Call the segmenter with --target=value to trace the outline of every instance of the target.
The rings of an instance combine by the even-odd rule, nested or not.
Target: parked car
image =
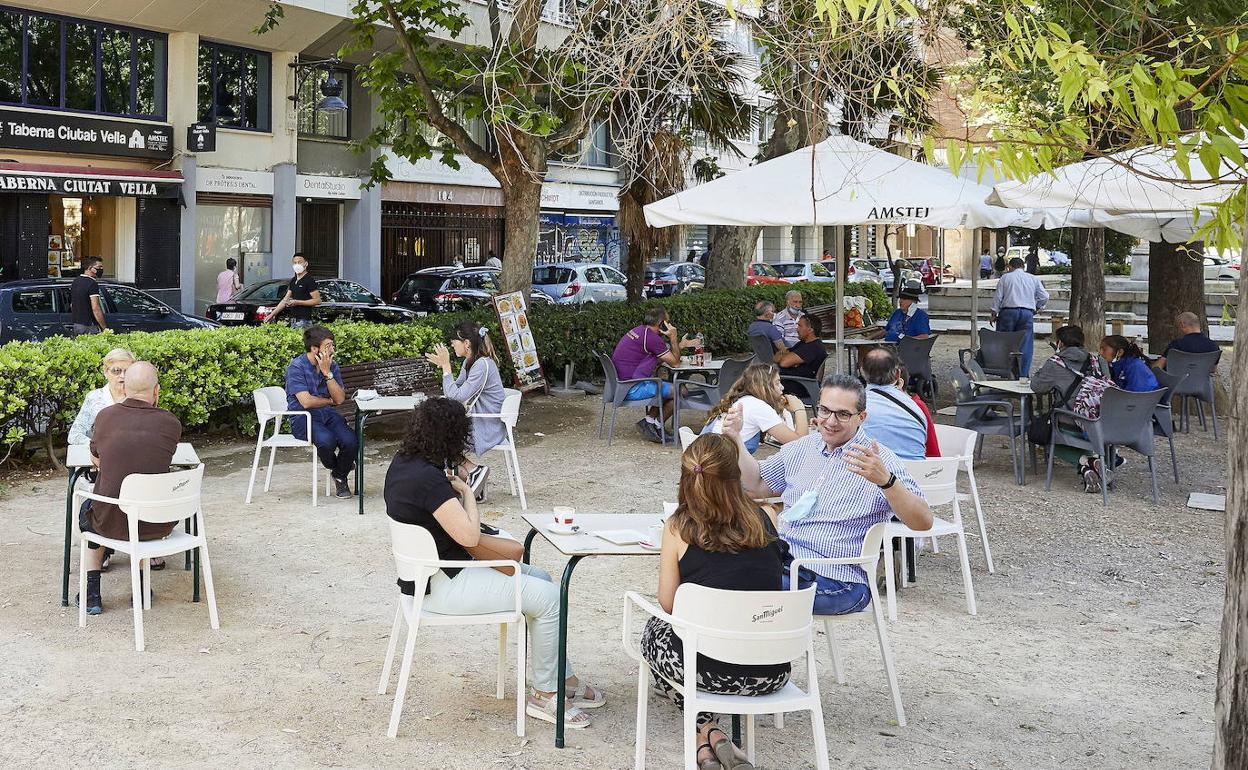
[[[316,280],[321,296],[321,304],[312,308],[313,318],[318,324],[341,320],[354,320],[381,323],[400,323],[415,320],[419,315],[408,308],[385,304],[382,299],[358,283],[337,278]],[[267,320],[285,294],[288,283],[287,279],[274,279],[245,286],[228,301],[210,305],[205,312],[208,318],[228,326],[257,325]]]
[[[644,277],[643,296],[652,298],[672,296],[702,289],[705,284],[705,271],[700,265],[690,262],[657,262],[646,265]]]
[[[1005,257],[1007,265],[1014,258],[1022,259],[1026,263],[1027,257],[1030,250],[1030,246],[1020,245],[1008,247]],[[1039,267],[1053,266],[1057,264],[1053,259],[1051,255],[1046,249],[1040,248],[1037,253]]]
[[[830,272],[821,262],[804,262],[794,261],[792,262],[784,262],[772,263],[772,265],[783,279],[788,283],[815,282],[830,282],[835,280],[834,274]]]
[[[849,260],[847,271],[847,278],[849,283],[874,283],[878,285],[883,285],[883,279],[873,265],[866,259],[857,258]],[[824,260],[820,263],[833,275],[836,276],[836,260]]]
[[[614,268],[601,263],[564,262],[556,264],[534,266],[532,277],[533,289],[541,292],[557,304],[590,304],[600,302],[624,301],[626,297],[626,276]]]
[[[755,262],[747,265],[746,272],[746,286],[783,284],[788,283],[776,270],[773,266],[767,263],[761,263]]]
[[[70,279],[44,279],[14,281],[0,285],[0,344],[15,341],[40,341],[56,335],[69,336],[73,333],[70,317]],[[100,281],[101,299],[109,328],[120,333],[142,331],[150,332],[177,329],[215,328],[219,325],[209,320],[179,312],[144,291],[114,282]]]
[[[434,312],[451,312],[471,309],[487,303],[500,289],[499,279],[500,269],[486,267],[456,268],[452,266],[441,266],[422,269],[409,275],[392,298],[394,304],[409,308],[419,316]],[[530,291],[530,304],[552,304],[553,300],[542,291]]]
[[[924,287],[949,283],[955,283],[957,279],[956,273],[949,264],[944,265],[942,269],[938,270],[938,263],[936,259],[928,257],[907,260],[918,272]]]
[[[1241,265],[1238,261],[1233,262],[1220,257],[1205,255],[1204,260],[1204,280],[1225,280],[1238,281],[1240,277]]]
[[[910,261],[903,258],[894,258],[894,264],[899,268],[903,286],[912,286],[916,284],[922,288],[923,283],[921,274]],[[886,258],[871,258],[868,262],[875,267],[882,280],[885,291],[891,294],[894,289],[894,274]]]

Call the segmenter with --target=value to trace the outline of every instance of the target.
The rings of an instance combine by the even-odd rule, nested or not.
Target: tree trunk
[[[706,289],[739,289],[745,286],[745,268],[756,252],[758,238],[761,231],[761,227],[710,226],[708,230],[708,249],[711,257],[707,271]]]
[[[1245,485],[1248,472],[1248,387],[1233,388],[1233,400],[1230,417],[1226,424],[1228,440],[1228,480],[1225,519],[1226,585],[1215,706],[1215,743],[1212,767],[1216,770],[1241,770],[1248,767],[1248,489]],[[1234,346],[1233,371],[1243,373],[1248,365],[1248,338],[1243,325],[1237,324]],[[1240,281],[1239,307],[1248,307],[1248,281]],[[1150,248],[1150,283],[1154,265]],[[1243,257],[1248,258],[1248,244],[1245,244]],[[1152,315],[1150,311],[1150,337],[1152,329]]]
[[[1201,320],[1202,330],[1208,331],[1205,303],[1203,260],[1203,243],[1199,242],[1184,245],[1152,242],[1149,246],[1148,317],[1148,346],[1151,353],[1162,353],[1171,340],[1179,336],[1176,318],[1181,312],[1194,312]]]
[[[501,290],[505,292],[520,291],[527,295],[530,289],[539,233],[539,216],[542,186],[540,182],[535,182],[525,173],[517,173],[502,181],[506,226],[505,248],[502,257]]]
[[[1081,327],[1085,337],[1085,347],[1094,351],[1105,333],[1105,294],[1104,255],[1105,247],[1104,230],[1100,228],[1080,228],[1075,230],[1071,259],[1070,324]]]
[[[639,243],[629,239],[626,246],[624,269],[627,281],[626,288],[628,302],[634,304],[642,302],[642,293],[645,272],[644,268],[649,251],[648,245],[643,237]]]

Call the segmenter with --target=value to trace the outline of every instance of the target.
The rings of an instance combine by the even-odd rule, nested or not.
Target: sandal
[[[164,559],[159,557],[153,557],[150,562],[150,569],[153,571],[158,571],[166,569],[166,563]]]
[[[532,717],[555,724],[557,720],[557,700],[553,695],[548,697],[539,695],[535,692],[531,692],[526,699],[526,713]],[[569,704],[565,712],[564,726],[568,729],[583,729],[589,727],[591,722],[589,715],[579,708]]]
[[[585,709],[592,709],[604,706],[606,701],[604,692],[597,688],[592,688],[581,681],[576,688],[565,690],[565,702],[573,706]],[[591,692],[593,697],[588,697]]]
[[[710,753],[710,758],[703,759],[699,758],[697,761],[697,770],[722,770],[722,765],[716,757],[713,749],[709,743],[703,743],[697,749],[699,756],[704,749]]]
[[[711,732],[718,732],[723,736],[723,740],[715,741],[713,745],[713,750],[725,770],[755,770],[754,764],[750,763],[742,750],[734,744],[725,732],[718,728],[712,728],[708,733],[708,739]]]

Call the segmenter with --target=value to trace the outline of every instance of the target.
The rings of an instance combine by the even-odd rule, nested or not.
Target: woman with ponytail
[[[473,427],[471,448],[478,460],[488,451],[506,440],[506,429],[498,417],[478,417],[473,415],[500,414],[505,394],[488,328],[467,320],[456,326],[452,334],[451,344],[456,357],[464,359],[458,377],[452,376],[450,352],[445,345],[438,344],[431,353],[426,354],[427,361],[442,370],[442,386],[444,396],[462,403],[472,419]],[[490,469],[467,458],[459,468],[459,473],[469,484],[477,500],[484,500],[484,485]]]
[[[1160,385],[1148,364],[1141,349],[1132,341],[1120,335],[1105,336],[1100,346],[1100,353],[1109,362],[1113,382],[1124,391],[1145,392],[1159,389]]]
[[[781,590],[787,547],[777,534],[775,521],[745,494],[742,487],[736,442],[722,435],[710,434],[699,436],[683,454],[678,507],[666,522],[661,545],[658,602],[666,612],[671,613],[677,588],[684,582],[727,590]],[[698,689],[713,693],[761,697],[778,691],[788,683],[790,664],[748,665],[730,664],[698,656]],[[655,672],[654,687],[681,707],[684,700],[666,682],[683,680],[683,644],[668,623],[653,617],[642,632],[641,651]],[[752,767],[718,725],[715,714],[698,713],[698,770]]]

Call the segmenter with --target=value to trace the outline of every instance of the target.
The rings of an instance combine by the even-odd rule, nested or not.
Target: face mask
[[[914,316],[918,309],[917,304],[911,304],[906,311],[906,315],[908,318]]]
[[[794,505],[785,508],[780,516],[780,520],[785,523],[790,524],[800,521],[809,515],[813,510],[817,502],[818,496],[815,489],[810,489],[801,496]]]
[[[292,269],[296,275],[300,275],[304,273],[306,269],[306,265],[297,263],[292,265]]]

